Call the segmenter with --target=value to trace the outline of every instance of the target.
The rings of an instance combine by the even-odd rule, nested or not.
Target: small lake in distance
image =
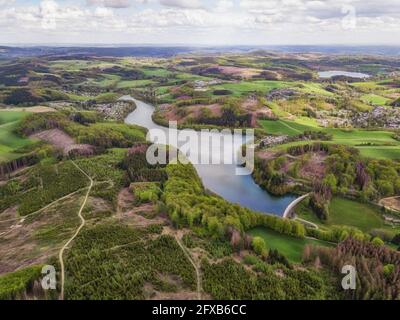
[[[370,75],[363,73],[356,72],[338,71],[320,71],[322,72],[318,72],[319,77],[322,78],[331,78],[337,76],[345,76],[355,78],[363,79],[370,78]]]

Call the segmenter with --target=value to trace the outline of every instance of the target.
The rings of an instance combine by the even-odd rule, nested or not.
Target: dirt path
[[[5,220],[0,220],[0,223],[13,221],[20,220],[21,223],[25,221],[25,219],[33,215],[37,214],[62,201],[67,199],[84,190],[88,188],[86,187],[77,190],[52,202],[38,210],[27,215]]]
[[[76,237],[84,226],[86,222],[83,216],[82,217],[82,212],[85,206],[90,194],[92,188],[94,183],[93,179],[84,171],[73,161],[71,162],[90,180],[90,184],[84,200],[82,204],[78,213],[78,215],[81,220],[81,224],[78,228],[75,233],[66,243],[61,249],[59,253],[59,258],[61,270],[61,287],[60,300],[64,300],[64,292],[65,272],[63,257],[63,254],[66,249],[69,245]]]
[[[38,210],[27,215],[9,219],[1,220],[0,219],[0,223],[9,222],[20,220],[20,223],[22,223],[29,217],[42,212],[43,211],[62,201],[67,199],[73,196],[82,191],[87,189],[87,187],[85,187],[77,190],[54,201],[50,203]],[[93,186],[94,185],[104,184],[107,183],[111,186],[115,185],[112,181],[101,181],[99,182],[94,182]]]
[[[201,275],[200,271],[198,267],[194,261],[191,255],[188,251],[186,247],[182,244],[178,236],[176,235],[175,234],[175,238],[178,244],[181,248],[185,255],[189,260],[195,269],[196,273],[197,283],[197,292],[198,300],[202,300],[202,288]]]
[[[307,220],[299,218],[300,217],[295,217],[294,220],[297,221],[302,222],[300,223],[306,224],[317,230],[319,230],[319,226],[316,224]]]

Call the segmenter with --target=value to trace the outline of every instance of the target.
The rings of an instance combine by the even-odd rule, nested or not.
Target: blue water
[[[354,72],[340,71],[325,71],[321,72],[318,72],[319,77],[322,78],[331,78],[337,76],[345,76],[355,78],[361,78],[359,79],[369,78],[370,76],[370,75],[363,73]]]
[[[194,164],[194,165],[206,188],[227,200],[253,210],[265,213],[269,213],[282,216],[286,207],[297,197],[289,195],[280,197],[273,196],[259,187],[254,181],[251,175],[236,175],[235,172],[237,165],[227,165],[223,164],[219,165],[200,165]],[[125,120],[126,123],[139,125],[148,129],[158,129],[164,131],[167,135],[170,129],[155,124],[152,120],[152,115],[154,111],[154,107],[148,104],[128,96],[122,98],[125,99],[130,99],[136,102],[137,109],[129,115]],[[243,142],[234,146],[238,150]]]

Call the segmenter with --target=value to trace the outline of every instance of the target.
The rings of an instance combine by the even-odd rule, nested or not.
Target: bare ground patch
[[[208,109],[211,113],[211,115],[217,117],[222,115],[222,105],[218,104],[213,104],[209,105],[199,104],[200,105],[195,105],[187,107],[188,112],[189,110],[189,115],[184,118],[188,118],[186,117],[198,118],[201,114],[201,110],[204,109]]]
[[[73,151],[76,151],[82,153],[93,153],[93,146],[89,145],[81,144],[76,144],[73,138],[71,137],[63,131],[59,129],[51,129],[36,133],[30,136],[31,138],[35,138],[49,143],[58,149],[62,150],[64,154],[68,154]]]
[[[119,192],[118,197],[117,204],[118,212],[126,212],[133,209],[134,207],[134,196],[130,190],[128,189],[130,188],[124,188]]]
[[[386,207],[395,211],[400,211],[400,196],[396,196],[396,197],[385,198],[381,200],[380,201],[379,203],[385,207]]]
[[[152,225],[165,223],[167,220],[156,213],[156,209],[154,205],[150,203],[136,206],[134,202],[134,196],[128,188],[123,188],[118,195],[118,202],[117,217],[125,223],[134,227],[146,227]]]
[[[142,205],[134,208],[134,209],[127,212],[118,213],[118,217],[125,223],[132,226],[141,228],[146,227],[151,225],[162,224],[166,222],[166,220],[159,216],[155,214],[155,209],[154,205],[146,204],[147,205]]]
[[[271,160],[277,157],[277,153],[273,151],[265,150],[257,152],[257,157],[264,160]]]
[[[86,205],[84,211],[84,217],[87,219],[92,219],[108,217],[113,215],[114,214],[114,210],[111,204],[107,201],[101,198],[95,197],[89,197]]]
[[[250,68],[245,68],[230,66],[217,66],[217,67],[222,74],[239,77],[246,79],[249,79],[253,77],[253,76],[257,76],[261,74],[261,70]]]
[[[9,221],[7,224],[1,223],[3,233],[0,238],[0,274],[14,271],[21,268],[36,264],[46,263],[49,258],[56,255],[63,244],[74,232],[79,223],[79,219],[77,215],[82,198],[80,194],[64,200],[51,207],[44,210],[36,215],[19,219],[15,221]]]
[[[197,292],[195,291],[183,291],[167,293],[165,292],[160,292],[156,291],[152,297],[151,296],[150,300],[197,300]]]
[[[209,105],[203,104],[197,104],[199,105],[194,105],[183,107],[180,109],[173,105],[164,105],[161,111],[160,111],[165,119],[168,121],[177,121],[179,125],[189,119],[198,119],[201,115],[201,109],[208,109],[211,113],[212,116],[218,117],[222,116],[222,105],[218,104],[213,104]],[[180,114],[179,110],[183,110]]]
[[[326,168],[324,162],[327,156],[324,152],[319,152],[317,153],[312,153],[310,158],[305,165],[301,168],[300,173],[301,177],[309,179],[322,179],[324,176],[326,172]]]

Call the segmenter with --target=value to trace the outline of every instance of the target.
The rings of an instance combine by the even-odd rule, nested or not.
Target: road
[[[92,188],[94,183],[93,179],[84,171],[73,161],[71,162],[90,180],[90,184],[84,200],[82,204],[78,213],[79,218],[81,219],[81,223],[80,225],[74,234],[66,243],[61,249],[59,253],[59,258],[61,270],[61,287],[60,300],[64,300],[64,293],[65,273],[65,269],[64,265],[63,256],[64,252],[70,244],[77,236],[81,230],[85,225],[86,221],[82,215],[83,210],[86,204],[90,194]]]
[[[197,290],[198,300],[200,300],[202,299],[201,294],[202,290],[201,277],[200,271],[198,267],[191,256],[187,249],[181,242],[177,235],[176,234],[175,238],[178,244],[181,248],[185,255],[189,260],[193,266],[196,272],[197,282]]]
[[[311,194],[308,193],[296,199],[291,203],[289,205],[285,210],[283,216],[283,218],[289,218],[291,213],[293,210],[297,205]]]

